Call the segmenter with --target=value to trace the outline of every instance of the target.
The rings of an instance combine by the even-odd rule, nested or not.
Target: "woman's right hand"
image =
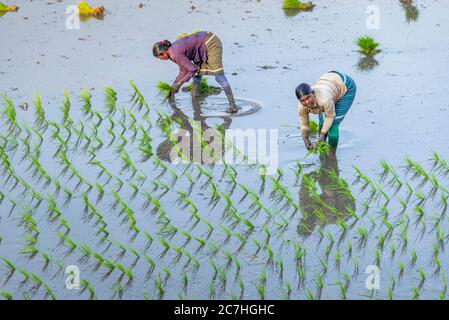
[[[304,143],[306,147],[309,151],[313,149],[313,145],[309,139],[309,138],[308,134],[304,134],[302,135]]]

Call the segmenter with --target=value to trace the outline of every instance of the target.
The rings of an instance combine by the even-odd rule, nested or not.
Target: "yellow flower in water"
[[[97,7],[92,7],[87,3],[83,1],[80,1],[78,5],[79,13],[80,15],[93,16],[103,16],[105,10],[103,6]]]
[[[19,7],[15,6],[11,6],[5,5],[6,4],[0,2],[0,12],[13,11],[18,11]]]

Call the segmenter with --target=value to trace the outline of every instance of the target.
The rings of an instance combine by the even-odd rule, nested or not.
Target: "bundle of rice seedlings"
[[[372,37],[368,36],[361,36],[356,40],[356,44],[360,47],[358,51],[366,56],[371,57],[375,55],[380,52],[379,47],[380,46]]]
[[[327,143],[323,141],[317,145],[310,151],[308,152],[306,156],[313,154],[328,155],[331,151],[332,150],[331,146]]]
[[[155,86],[158,90],[160,94],[165,95],[171,90],[171,85],[165,82],[160,81],[158,82],[157,82]]]
[[[203,77],[201,80],[200,85],[199,92],[200,94],[209,95],[217,95],[221,92],[221,88],[219,87],[211,86],[207,83],[207,79]],[[182,90],[185,92],[192,92],[193,88],[193,84],[191,82],[190,84],[183,88]]]

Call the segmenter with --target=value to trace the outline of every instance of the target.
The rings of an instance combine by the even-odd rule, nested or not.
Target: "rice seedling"
[[[420,296],[420,289],[416,287],[413,287],[412,290],[413,294],[411,298],[413,300],[418,300]]]
[[[253,239],[253,243],[254,243],[257,249],[255,253],[256,256],[261,249],[262,248],[260,242],[255,239]]]
[[[104,94],[104,101],[106,112],[108,116],[114,115],[117,109],[117,94],[114,90],[114,89],[108,86],[107,86],[103,88]]]
[[[89,300],[96,300],[96,298],[94,288],[91,283],[90,283],[85,279],[80,279],[80,284],[81,288],[80,293],[84,293],[87,289],[89,293]]]
[[[31,279],[32,275],[32,274],[28,272],[24,269],[20,267],[18,269],[19,272],[24,278],[22,282],[22,283],[26,283],[27,281]]]
[[[167,253],[168,251],[171,247],[169,243],[164,239],[163,238],[159,238],[159,240],[161,244],[164,248],[164,250],[160,255],[161,257],[165,255],[166,251]]]
[[[367,230],[363,227],[359,227],[357,230],[357,232],[359,236],[359,244],[361,245],[365,243],[366,243],[368,235],[368,234]]]
[[[18,253],[23,254],[27,257],[28,261],[29,260],[33,259],[39,252],[39,248],[38,250],[34,245],[25,245],[21,251]]]
[[[216,291],[216,288],[213,282],[212,282],[208,285],[209,293],[209,299],[213,299],[215,295]]]
[[[358,275],[359,271],[359,262],[357,257],[354,257],[352,260],[354,268],[353,274],[353,278],[354,278]]]
[[[64,100],[61,107],[62,114],[63,112],[62,124],[70,124],[74,122],[70,119],[70,114],[71,104],[69,96],[67,91],[65,89],[64,91]]]
[[[338,272],[340,270],[341,262],[341,251],[338,249],[335,254],[335,265]]]
[[[119,280],[118,282],[117,280],[117,284],[116,282],[111,289],[114,291],[113,297],[117,296],[120,300],[122,298],[125,291],[125,289]]]
[[[144,106],[147,113],[148,112],[150,111],[150,108],[144,97],[138,89],[136,85],[131,81],[129,81],[129,83],[133,89],[135,91],[134,92],[130,100],[130,103],[131,101],[133,107],[137,105],[139,111],[141,111]]]
[[[126,268],[118,262],[115,262],[114,264],[116,268],[117,269],[122,272],[122,275],[125,275],[127,277],[128,281],[132,281],[134,279],[134,275],[131,269],[130,268]]]
[[[371,57],[375,55],[380,52],[379,47],[380,46],[372,37],[368,36],[362,36],[358,38],[357,37],[356,44],[358,45],[359,49],[358,51],[366,56]]]
[[[417,256],[416,250],[415,252],[414,250],[410,253],[411,263],[411,267],[413,267],[416,263],[418,257]]]
[[[17,269],[17,267],[11,262],[7,259],[2,257],[0,257],[2,260],[4,264],[7,268],[7,275],[12,275]]]
[[[152,274],[154,270],[156,265],[154,261],[150,257],[145,254],[143,256],[145,261],[148,263],[149,267],[149,269],[147,271],[147,276],[151,275]]]
[[[338,280],[337,284],[340,290],[340,296],[342,300],[346,300],[347,295],[346,294],[346,289],[344,285],[339,281]]]
[[[447,279],[446,274],[443,274],[442,278],[444,279],[442,279],[443,285],[443,289],[440,291],[439,296],[440,299],[443,300],[446,298],[447,290]]]
[[[256,287],[260,300],[265,300],[265,285],[258,284],[257,286],[256,284]]]
[[[7,291],[2,291],[1,294],[6,300],[13,300],[13,298],[11,294]],[[1,3],[0,5],[1,6]],[[1,7],[0,8],[1,10]]]
[[[6,127],[6,122],[8,123],[7,132],[14,136],[18,136],[22,131],[21,127],[20,126],[17,121],[17,116],[15,108],[13,102],[8,98],[4,95],[2,95],[3,99],[6,104],[5,108],[2,112],[2,116],[5,120],[5,125]]]
[[[421,268],[419,268],[418,271],[420,279],[419,288],[423,288],[421,287],[423,286],[426,279],[426,276],[424,270]]]

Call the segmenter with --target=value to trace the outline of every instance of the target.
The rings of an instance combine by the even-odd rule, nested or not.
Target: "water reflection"
[[[406,22],[408,23],[413,22],[418,20],[419,15],[419,11],[417,7],[413,4],[413,0],[400,0],[400,2],[405,11],[406,18]]]
[[[339,177],[338,161],[335,153],[329,155],[320,157],[320,166],[318,170],[303,175],[299,193],[300,209],[303,217],[298,226],[298,233],[303,237],[308,237],[317,226],[324,226],[328,224],[335,224],[341,220],[345,220],[351,216],[351,210],[354,211],[356,207],[354,198],[350,192],[349,187],[345,181]]]
[[[373,57],[369,56],[365,56],[358,61],[357,66],[358,70],[363,71],[369,71],[373,69],[379,64],[377,60]]]
[[[184,160],[191,163],[206,164],[214,164],[218,162],[222,159],[224,152],[224,131],[229,128],[232,122],[231,117],[217,117],[223,121],[214,127],[209,126],[201,111],[201,104],[205,98],[192,98],[193,112],[193,118],[188,116],[176,105],[176,101],[173,98],[168,101],[173,112],[171,118],[178,127],[176,132],[177,142],[176,144],[168,138],[159,144],[156,151],[159,158],[164,161],[171,162],[176,162]],[[179,148],[183,152],[175,152]],[[203,138],[201,142],[198,138],[199,136]],[[214,140],[217,136],[220,140],[218,141]],[[218,145],[222,146],[217,148]]]

